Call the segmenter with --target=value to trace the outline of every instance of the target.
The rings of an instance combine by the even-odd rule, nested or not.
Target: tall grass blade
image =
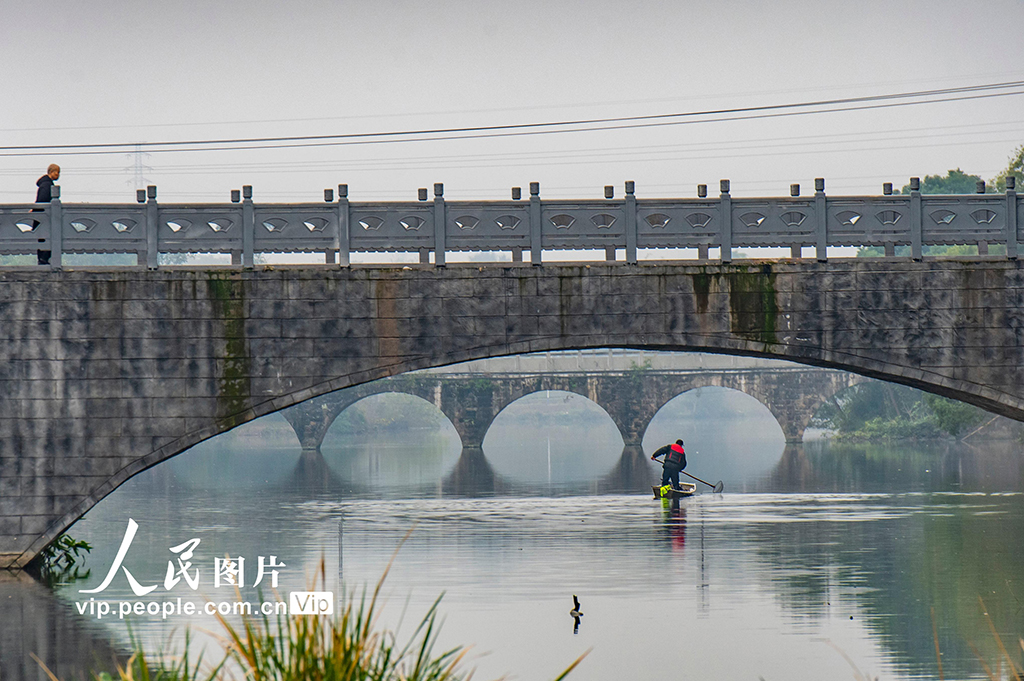
[[[933,632],[933,636],[935,647],[939,678],[939,681],[944,681],[944,677],[939,642],[937,632],[937,626],[934,606],[931,609],[931,616]]]

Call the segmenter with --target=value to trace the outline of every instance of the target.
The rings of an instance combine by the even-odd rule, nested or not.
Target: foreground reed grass
[[[240,624],[233,624],[218,614],[223,657],[217,665],[204,665],[201,654],[195,661],[190,659],[187,632],[184,652],[179,656],[156,655],[148,659],[139,642],[133,639],[134,655],[113,674],[106,672],[95,674],[96,681],[226,681],[238,679],[249,681],[470,681],[475,671],[466,665],[467,648],[460,646],[437,652],[439,596],[403,645],[395,632],[378,626],[378,618],[381,590],[394,560],[393,555],[368,600],[365,591],[358,598],[354,592],[345,594],[338,614],[334,616],[295,616],[279,615],[273,621],[267,616],[242,616]],[[554,680],[561,681],[588,655],[586,651]],[[321,560],[318,578],[321,584],[325,583],[325,567]],[[39,659],[35,658],[52,681],[59,681]]]

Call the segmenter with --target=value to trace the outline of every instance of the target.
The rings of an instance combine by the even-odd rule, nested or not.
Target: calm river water
[[[234,600],[234,588],[214,585],[215,558],[244,557],[242,598],[260,602],[254,582],[260,557],[278,559],[279,594],[307,589],[322,560],[327,581],[316,588],[337,593],[374,585],[407,532],[383,589],[386,601],[381,621],[408,633],[441,593],[442,643],[470,645],[477,678],[552,679],[581,653],[592,651],[570,678],[592,680],[708,678],[747,679],[938,678],[933,620],[946,679],[987,678],[975,652],[996,672],[998,650],[989,621],[1019,661],[1024,625],[1024,501],[1019,443],[895,447],[841,446],[820,442],[787,448],[776,432],[732,430],[734,441],[690,439],[690,471],[708,480],[724,479],[725,494],[703,493],[671,509],[650,498],[656,470],[640,481],[616,473],[621,441],[605,446],[598,426],[580,436],[550,430],[544,438],[494,437],[481,451],[463,453],[446,433],[412,433],[388,441],[354,438],[327,442],[322,455],[275,442],[275,427],[228,440],[216,439],[132,479],[91,511],[69,533],[93,544],[89,578],[49,590],[25,579],[0,579],[0,667],[2,681],[44,678],[27,654],[37,653],[64,679],[83,678],[89,668],[128,648],[129,625],[149,650],[180,647],[184,628],[192,630],[196,643],[215,650],[213,617],[197,614],[95,616],[97,602],[215,603]],[[140,528],[122,565],[152,594],[135,597],[122,570],[101,593],[81,593],[101,586],[132,518]],[[195,591],[182,579],[166,589],[167,570],[191,547],[190,573],[200,572]],[[577,631],[568,612],[577,594],[584,614]]]

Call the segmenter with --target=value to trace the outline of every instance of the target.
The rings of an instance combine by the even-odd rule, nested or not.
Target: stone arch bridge
[[[406,372],[484,358],[566,349],[611,348],[699,351],[782,359],[894,381],[970,403],[1024,421],[1024,268],[1017,259],[976,257],[956,260],[873,259],[728,263],[634,263],[467,265],[392,267],[283,267],[228,271],[199,268],[88,271],[33,268],[0,270],[0,567],[21,567],[88,510],[130,477],[232,427],[317,396]]]
[[[795,367],[791,368],[763,368],[660,371],[637,369],[618,372],[539,374],[505,373],[411,373],[365,384],[312,399],[281,412],[292,427],[304,449],[319,449],[331,425],[344,410],[368,396],[390,393],[411,394],[432,403],[454,426],[465,448],[480,448],[488,430],[500,412],[524,396],[546,390],[559,390],[580,395],[599,405],[615,423],[626,447],[639,447],[648,426],[660,409],[676,396],[694,389],[711,386],[733,389],[750,395],[767,407],[781,427],[788,443],[802,442],[804,431],[819,407],[837,393],[866,379],[855,374],[835,370]]]
[[[602,482],[612,490],[642,490],[652,478],[652,466],[642,449],[642,438],[653,418],[672,398],[691,390],[711,386],[727,388],[749,394],[767,407],[782,428],[787,444],[801,444],[805,428],[820,406],[839,392],[866,379],[848,372],[806,367],[762,368],[650,370],[638,368],[623,371],[544,373],[454,373],[416,372],[364,384],[309,400],[280,412],[293,428],[304,450],[299,470],[313,489],[330,490],[332,474],[318,453],[331,425],[345,409],[372,395],[399,393],[413,395],[432,403],[454,426],[462,442],[462,452],[453,472],[444,481],[447,490],[457,493],[495,490],[496,477],[482,451],[484,437],[497,416],[514,401],[533,393],[553,389],[583,396],[601,407],[615,423],[625,444],[619,462]]]

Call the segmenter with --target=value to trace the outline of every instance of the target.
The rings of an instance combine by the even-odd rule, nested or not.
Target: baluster
[[[824,178],[815,178],[815,200],[816,228],[816,258],[819,262],[823,262],[827,261],[827,247],[828,243],[827,224],[827,199],[824,191],[825,187],[825,182]]]
[[[790,248],[791,250],[790,255],[791,259],[800,259],[802,256],[802,243],[800,244],[791,244]],[[790,184],[790,197],[800,197],[800,186],[798,183]]]
[[[435,241],[434,245],[435,259],[435,267],[442,267],[446,266],[446,239],[445,241],[447,227],[446,212],[446,207],[443,195],[444,190],[443,183],[434,183],[434,203]]]
[[[244,185],[242,188],[242,267],[246,269],[252,269],[254,265],[255,217],[254,206],[252,199],[252,185]]]
[[[511,252],[512,262],[517,263],[522,263],[522,255],[523,247],[518,247],[513,247]],[[511,187],[511,196],[513,201],[520,201],[522,196],[522,191],[521,187]]]
[[[1007,207],[1006,230],[1006,242],[1007,258],[1013,260],[1017,259],[1017,248],[1018,244],[1017,235],[1017,198],[1015,188],[1015,182],[1016,178],[1013,176],[1006,177],[1006,195]]]
[[[539,195],[540,189],[540,182],[530,182],[530,231],[531,263],[535,266],[540,266],[542,263],[542,225],[541,221],[542,215],[542,211],[541,200]]]
[[[159,269],[159,208],[157,202],[157,187],[153,185],[148,185],[145,191],[146,203],[146,223],[147,257],[146,267],[152,270]]]
[[[913,260],[918,261],[922,260],[922,233],[923,227],[922,220],[920,182],[920,178],[912,177],[910,180],[910,213],[911,247],[911,255]]]
[[[627,264],[637,264],[637,206],[635,194],[635,181],[626,181],[625,186],[626,197],[625,198],[625,212],[626,260]]]
[[[720,258],[722,263],[729,263],[732,259],[732,211],[730,191],[730,180],[724,179],[720,181],[720,219],[721,223],[720,238]]]
[[[350,210],[348,196],[348,184],[338,184],[337,198],[338,224],[337,241],[339,260],[339,267],[344,268],[350,267]]]
[[[231,266],[242,266],[242,249],[230,249]],[[240,190],[234,189],[230,191],[230,199],[231,203],[239,203],[241,200]],[[245,230],[243,224],[243,245],[244,243],[244,234]]]
[[[334,264],[336,251],[335,245],[337,241],[336,234],[332,243],[324,250],[325,264],[329,265]],[[330,204],[334,202],[334,190],[327,187],[324,191],[324,202]]]
[[[605,260],[609,262],[614,262],[616,259],[616,246],[612,245],[605,246]],[[614,198],[614,186],[610,185],[606,185],[604,188],[604,198],[609,200]]]
[[[60,186],[54,185],[51,190],[51,201],[47,210],[49,211],[50,245],[51,254],[49,264],[51,270],[60,270],[62,267],[62,239],[63,233],[62,206],[60,198]]]

